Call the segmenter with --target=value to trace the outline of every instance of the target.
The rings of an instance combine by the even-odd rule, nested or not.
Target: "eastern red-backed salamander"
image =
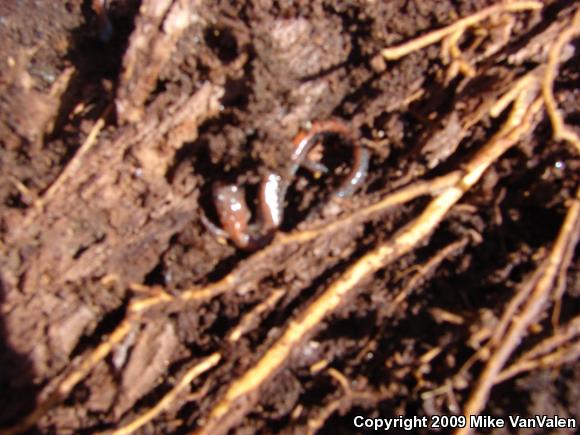
[[[99,38],[104,42],[110,42],[113,35],[113,27],[108,15],[107,11],[108,7],[108,0],[92,0],[92,6],[93,10],[97,16],[97,21]]]
[[[259,195],[258,217],[256,223],[250,224],[251,215],[245,199],[245,190],[234,184],[215,183],[212,187],[212,196],[222,229],[216,226],[202,214],[202,221],[209,230],[220,237],[231,239],[238,248],[249,250],[256,250],[268,243],[281,223],[283,215],[283,204],[286,188],[286,184],[278,174],[270,173],[260,182]]]
[[[256,224],[249,224],[251,215],[246,203],[244,189],[233,184],[215,183],[212,189],[213,200],[223,230],[219,229],[202,215],[202,220],[208,229],[220,236],[230,238],[240,249],[255,250],[269,243],[283,219],[283,213],[284,201],[289,182],[294,178],[299,166],[303,165],[316,171],[327,172],[326,166],[307,160],[307,154],[316,141],[321,135],[332,134],[342,135],[353,146],[353,163],[350,171],[334,194],[340,197],[345,197],[353,193],[364,180],[366,175],[370,156],[368,150],[355,143],[349,128],[344,122],[336,119],[314,122],[309,130],[300,132],[293,141],[292,163],[285,179],[281,176],[273,172],[268,173],[261,181],[259,191],[258,218]]]
[[[293,164],[291,168],[291,176],[293,176],[300,165],[303,165],[309,151],[319,137],[323,135],[332,134],[342,135],[353,146],[353,160],[349,174],[345,177],[343,181],[335,192],[336,196],[343,197],[351,195],[362,183],[367,174],[370,155],[368,150],[355,142],[350,129],[344,122],[337,119],[329,119],[331,120],[318,121],[314,122],[309,130],[300,132],[293,140],[294,150],[292,156]],[[328,172],[325,166],[307,161],[306,166],[312,169],[324,172]]]

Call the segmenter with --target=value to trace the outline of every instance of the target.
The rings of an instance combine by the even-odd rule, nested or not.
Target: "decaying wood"
[[[75,315],[74,302],[69,305],[73,311],[67,312],[67,306],[53,300],[57,291],[68,283],[110,274],[122,275],[127,282],[140,281],[155,262],[173,234],[179,232],[190,220],[196,208],[196,191],[185,197],[175,195],[165,177],[165,173],[176,152],[184,142],[195,139],[198,125],[218,112],[222,88],[206,83],[194,94],[178,101],[163,110],[168,117],[160,117],[160,108],[168,104],[163,97],[152,103],[142,123],[123,127],[107,138],[103,131],[86,152],[82,149],[69,164],[65,178],[39,198],[36,206],[25,211],[21,219],[13,218],[2,251],[0,265],[5,293],[5,323],[30,346],[19,350],[24,353],[37,352],[39,368],[52,352],[64,352],[64,348],[43,347],[38,321],[27,315],[27,311],[47,307],[45,324],[58,324],[57,319]],[[111,307],[89,308],[91,313],[83,324],[77,324],[78,334],[84,333],[103,312],[120,302],[121,294],[112,295]],[[135,258],[135,275],[127,274],[119,259]],[[143,208],[142,195],[147,195],[155,205],[151,208]],[[141,178],[148,188],[140,190],[134,182]],[[31,323],[21,322],[22,318],[29,318]]]
[[[145,0],[140,7],[140,13],[136,20],[136,28],[132,35],[125,56],[123,65],[124,69],[121,75],[121,82],[117,93],[116,106],[120,122],[136,122],[143,118],[145,102],[156,85],[160,71],[169,60],[177,42],[185,29],[193,23],[199,23],[202,19],[196,12],[201,0]]]

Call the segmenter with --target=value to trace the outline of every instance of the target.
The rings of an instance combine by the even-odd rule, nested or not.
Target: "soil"
[[[354,433],[353,417],[460,415],[490,355],[462,369],[488,340],[511,300],[530,279],[554,244],[579,184],[580,158],[572,145],[552,139],[551,119],[543,112],[527,136],[493,163],[478,182],[413,249],[361,280],[336,306],[293,344],[292,353],[235,403],[227,403],[228,391],[279,342],[285,331],[302,320],[312,303],[367,253],[384,244],[422,213],[435,191],[355,220],[347,220],[397,190],[459,169],[498,132],[508,115],[489,116],[489,107],[526,73],[547,64],[547,48],[570,23],[579,5],[569,1],[546,1],[542,10],[499,13],[466,30],[457,43],[472,71],[455,72],[438,42],[396,60],[385,60],[381,50],[451,24],[495,3],[487,0],[341,1],[334,0],[290,1],[110,0],[99,17],[99,2],[7,0],[0,3],[0,184],[0,426],[10,433],[28,430],[40,433],[95,433],[121,428],[153,409],[195,364],[216,353],[220,358],[185,384],[156,415],[126,433],[226,433]],[[332,193],[351,163],[354,149],[334,134],[322,138],[307,157],[327,165],[329,173],[317,174],[301,168],[289,184],[281,227],[269,245],[252,253],[211,232],[202,219],[219,222],[211,193],[215,182],[234,182],[244,187],[254,216],[260,176],[288,167],[294,137],[312,122],[331,118],[343,120],[372,155],[367,177],[354,195],[340,199]],[[495,385],[481,413],[498,417],[545,415],[580,419],[580,353],[569,340],[558,345],[571,356],[555,364],[543,364]],[[507,366],[555,332],[553,309],[559,307],[559,325],[577,321],[580,305],[580,261],[573,254],[560,282],[560,298],[551,298],[521,339]],[[559,110],[572,131],[580,132],[579,43],[573,40],[564,51],[554,87]],[[306,234],[318,230],[315,237],[285,242],[287,236]],[[216,418],[219,403],[231,405],[225,417]],[[524,430],[504,428],[489,433],[520,433]],[[155,300],[147,309],[134,308],[143,300]]]

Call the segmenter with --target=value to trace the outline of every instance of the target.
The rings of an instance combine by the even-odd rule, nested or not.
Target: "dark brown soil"
[[[569,143],[553,140],[551,122],[544,110],[523,140],[496,160],[479,181],[413,249],[361,280],[329,314],[293,343],[290,355],[217,420],[215,408],[239,379],[266,356],[287,329],[304,317],[312,303],[364,255],[387,242],[426,208],[429,194],[350,222],[348,217],[402,188],[461,169],[501,127],[508,113],[492,118],[487,109],[528,72],[547,65],[547,48],[571,24],[578,5],[570,1],[546,1],[542,10],[501,13],[466,30],[458,42],[474,76],[464,70],[453,76],[439,42],[392,61],[382,58],[381,50],[443,27],[494,4],[488,0],[340,1],[336,0],[290,1],[110,0],[106,12],[114,31],[108,40],[91,1],[7,0],[0,2],[0,254],[0,427],[15,432],[32,428],[41,433],[95,433],[124,427],[154,407],[202,358],[219,353],[219,359],[170,399],[165,409],[134,430],[140,433],[183,433],[193,430],[242,433],[354,433],[353,417],[461,415],[489,354],[461,369],[488,340],[510,301],[531,278],[551,250],[579,186],[579,155]],[[355,195],[340,200],[331,193],[352,160],[352,150],[330,135],[311,153],[332,169],[321,177],[301,169],[287,192],[283,225],[270,245],[256,252],[245,251],[211,233],[201,222],[202,215],[218,222],[210,190],[215,181],[233,181],[245,186],[252,211],[261,175],[287,167],[294,136],[310,122],[332,118],[344,120],[372,154],[368,176]],[[495,385],[481,413],[496,416],[545,414],[580,420],[579,331],[556,347],[570,357],[542,364]],[[553,297],[526,331],[506,367],[542,340],[560,333],[555,324],[572,324],[580,314],[580,263],[576,254],[558,282],[563,293]],[[563,51],[555,85],[556,101],[569,128],[580,133],[579,40],[573,40]],[[304,241],[284,242],[285,237],[342,221],[349,223]],[[133,304],[150,297],[157,302],[139,312]],[[82,374],[68,388],[62,383],[76,373]],[[99,356],[94,352],[104,342],[112,346]],[[233,340],[232,331],[243,326],[243,334]],[[128,328],[117,341],[109,334]],[[508,427],[492,433],[520,433]]]

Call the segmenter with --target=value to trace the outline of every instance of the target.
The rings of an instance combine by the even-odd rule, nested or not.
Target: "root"
[[[240,283],[247,284],[250,279],[256,279],[255,270],[260,270],[256,266],[286,246],[299,243],[305,243],[364,221],[376,214],[405,203],[424,195],[433,194],[456,183],[460,176],[460,172],[456,171],[429,181],[419,181],[390,194],[383,199],[354,213],[347,217],[313,229],[301,230],[288,234],[279,234],[272,244],[262,250],[257,252],[232,272],[218,282],[201,288],[195,287],[185,290],[180,295],[180,299],[187,302],[208,300],[220,295],[233,288]],[[254,275],[250,278],[248,275],[249,270]],[[154,301],[142,303],[156,303]]]
[[[505,12],[515,12],[529,10],[537,10],[542,9],[544,5],[540,2],[536,1],[515,1],[502,3],[488,7],[479,12],[459,20],[450,25],[422,36],[400,45],[383,49],[380,53],[388,60],[396,60],[413,52],[421,49],[438,42],[451,35],[464,32],[468,28],[484,20],[493,15]]]
[[[546,110],[550,119],[552,124],[554,140],[565,140],[575,147],[576,151],[580,153],[580,137],[570,128],[565,124],[562,116],[557,106],[553,91],[554,81],[557,74],[559,64],[561,61],[561,55],[563,47],[571,41],[575,37],[580,35],[580,8],[576,13],[570,26],[563,31],[551,48],[549,52],[548,64],[542,85],[542,91]]]
[[[112,105],[109,105],[95,123],[89,133],[87,137],[72,159],[58,177],[48,188],[40,198],[34,204],[36,208],[41,211],[46,203],[48,203],[59,189],[77,173],[85,162],[84,158],[96,143],[99,134],[104,127],[106,118],[108,117],[112,109]]]
[[[217,365],[221,358],[220,353],[216,353],[204,358],[198,363],[191,367],[174,387],[153,407],[128,424],[112,432],[112,435],[128,435],[134,432],[155,418],[171,405],[175,400],[178,395],[190,385],[192,381],[205,372]]]
[[[88,357],[84,358],[78,366],[72,369],[70,373],[61,380],[56,383],[56,387],[47,387],[41,396],[39,404],[32,412],[16,425],[6,429],[0,430],[0,434],[5,435],[21,433],[29,429],[49,410],[58,404],[67,397],[75,386],[89,374],[96,365],[109,355],[114,346],[120,343],[133,328],[133,322],[126,318],[115,330],[112,334],[108,337],[95,349],[90,353]]]
[[[552,336],[545,339],[519,357],[511,366],[500,372],[496,379],[496,384],[503,382],[522,373],[534,370],[540,368],[557,367],[567,363],[576,361],[580,356],[580,342],[574,342],[580,335],[580,317],[577,316],[567,324],[558,329]]]
[[[425,280],[427,276],[428,276],[436,270],[443,261],[464,248],[467,244],[469,239],[465,238],[450,244],[441,250],[426,263],[420,266],[416,274],[412,277],[404,288],[398,293],[393,302],[395,306],[400,304],[410,295],[413,290],[419,286],[421,282]]]
[[[260,316],[273,308],[286,292],[284,289],[275,289],[266,300],[259,304],[242,318],[238,326],[233,329],[228,335],[228,341],[233,342],[237,341],[252,328],[258,324]]]
[[[567,257],[566,252],[575,248],[579,236],[580,212],[580,188],[576,197],[569,208],[557,239],[548,257],[541,267],[543,269],[526,302],[519,313],[511,318],[511,323],[505,332],[501,334],[501,342],[494,351],[482,372],[463,410],[465,416],[477,415],[484,407],[492,387],[496,383],[502,368],[521,341],[530,325],[537,320],[549,301],[554,280],[560,270],[567,269],[569,264],[562,261]],[[470,433],[471,428],[466,427],[457,431],[457,435]],[[523,299],[520,295],[516,294],[515,298]]]
[[[315,417],[308,420],[307,426],[309,435],[314,435],[318,430],[322,428],[327,419],[335,412],[339,409],[344,402],[351,399],[353,393],[349,382],[343,374],[334,368],[328,368],[327,373],[338,382],[343,391],[342,397],[340,399],[334,400],[324,407],[322,411],[318,413]]]
[[[340,386],[342,391],[337,399],[333,400],[325,406],[312,417],[308,420],[306,433],[310,435],[316,434],[324,425],[329,418],[336,412],[352,406],[353,402],[376,402],[387,399],[393,395],[389,390],[369,391],[358,391],[351,389],[351,383],[344,374],[334,368],[330,368],[325,372],[336,381]]]

